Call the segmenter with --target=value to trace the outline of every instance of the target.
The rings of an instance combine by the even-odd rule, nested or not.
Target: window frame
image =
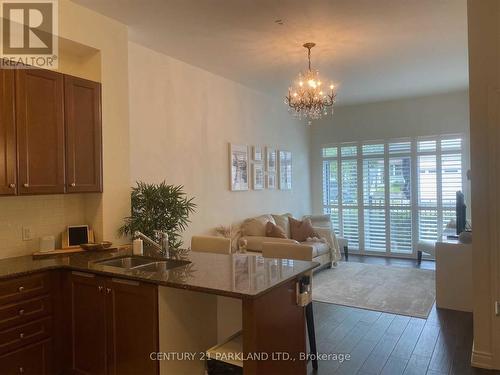
[[[463,133],[441,135],[369,140],[350,142],[331,143],[322,145],[320,149],[320,156],[322,172],[322,179],[324,176],[323,161],[335,161],[337,165],[338,201],[336,205],[325,201],[325,180],[322,181],[322,208],[324,213],[337,209],[338,215],[338,228],[335,228],[337,235],[344,237],[344,209],[357,209],[358,219],[358,246],[353,246],[350,240],[350,249],[352,253],[409,258],[415,258],[417,253],[416,249],[420,233],[420,212],[426,209],[437,210],[437,239],[441,238],[444,226],[443,219],[445,211],[455,210],[452,208],[443,206],[442,165],[443,155],[460,154],[461,178],[462,190],[467,197],[468,191],[466,180],[466,156],[468,152],[468,141]],[[391,189],[390,184],[390,160],[399,157],[410,157],[410,204],[393,205],[390,198]],[[368,159],[384,159],[384,205],[372,206],[364,202],[364,162]],[[419,159],[420,155],[435,155],[436,161],[436,206],[423,206],[419,204]],[[386,235],[385,239],[386,251],[376,251],[365,248],[365,209],[383,209],[385,213],[385,219]],[[391,250],[391,213],[395,210],[409,210],[411,217],[411,252],[395,251]],[[342,160],[356,160],[357,166],[357,205],[344,204],[343,199]],[[363,154],[363,146],[374,144],[383,144],[383,154]],[[399,152],[390,152],[389,144],[410,142],[410,150]],[[460,148],[442,149],[443,140],[461,138]],[[419,141],[436,141],[436,150],[418,151]],[[356,155],[342,156],[342,146],[356,146],[357,150]],[[337,156],[331,157],[323,157],[323,148],[337,148]]]

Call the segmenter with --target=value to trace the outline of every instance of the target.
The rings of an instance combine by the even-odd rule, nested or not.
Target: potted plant
[[[169,237],[169,247],[172,249],[178,249],[183,244],[181,234],[187,227],[190,222],[189,215],[195,212],[196,204],[193,202],[194,198],[188,198],[182,186],[167,185],[164,181],[159,184],[147,183],[139,181],[132,189],[131,196],[131,216],[124,218],[125,223],[119,230],[122,235],[133,235],[134,231],[139,231],[152,238],[155,238],[155,231],[162,231],[167,233]]]

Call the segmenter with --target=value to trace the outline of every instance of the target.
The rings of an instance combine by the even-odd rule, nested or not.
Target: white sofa
[[[290,238],[290,227],[285,223],[289,222],[283,217],[291,216],[289,213],[284,215],[263,215],[245,220],[241,226],[241,232],[242,238],[246,240],[248,251],[261,252],[263,243],[267,242],[290,243],[298,244],[300,243]],[[311,220],[314,230],[321,238],[316,240],[312,239],[308,239],[300,244],[313,246],[313,261],[319,262],[322,266],[326,266],[330,267],[338,262],[341,258],[338,243],[334,233],[332,229],[330,219],[328,215],[320,215],[316,216],[306,216]],[[265,228],[269,220],[282,228],[288,238],[283,238],[267,237]]]

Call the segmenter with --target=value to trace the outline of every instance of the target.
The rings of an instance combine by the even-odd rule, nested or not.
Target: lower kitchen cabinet
[[[85,374],[105,374],[107,362],[106,347],[106,316],[104,286],[105,280],[93,274],[73,272],[70,278],[70,283],[71,333],[70,337],[71,341],[71,347],[72,369],[78,373]]]
[[[73,271],[70,276],[71,326],[70,340],[71,344],[71,370],[80,374],[158,374],[158,362],[150,360],[150,353],[158,350],[158,324],[157,289],[156,285],[115,278],[98,276],[93,274]]]
[[[111,278],[106,280],[107,332],[111,333],[107,337],[108,347],[109,369],[108,374],[158,374],[158,361],[150,360],[150,354],[158,350],[159,335],[158,330],[158,295],[156,285],[147,284],[120,279]]]
[[[52,367],[52,359],[53,355],[51,341],[50,339],[30,345],[29,345],[15,351],[0,356],[0,368],[1,374],[44,375],[53,374]]]
[[[54,342],[60,343],[54,335],[54,307],[58,302],[57,273],[42,272],[30,275],[12,278],[0,281],[0,374],[34,374],[39,375],[56,373],[54,365]]]

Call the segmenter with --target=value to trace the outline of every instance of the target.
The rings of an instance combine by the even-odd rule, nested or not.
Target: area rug
[[[313,276],[313,300],[323,302],[398,314],[421,318],[427,318],[435,300],[435,271],[427,270],[349,262],[340,262],[337,267],[320,271]]]

